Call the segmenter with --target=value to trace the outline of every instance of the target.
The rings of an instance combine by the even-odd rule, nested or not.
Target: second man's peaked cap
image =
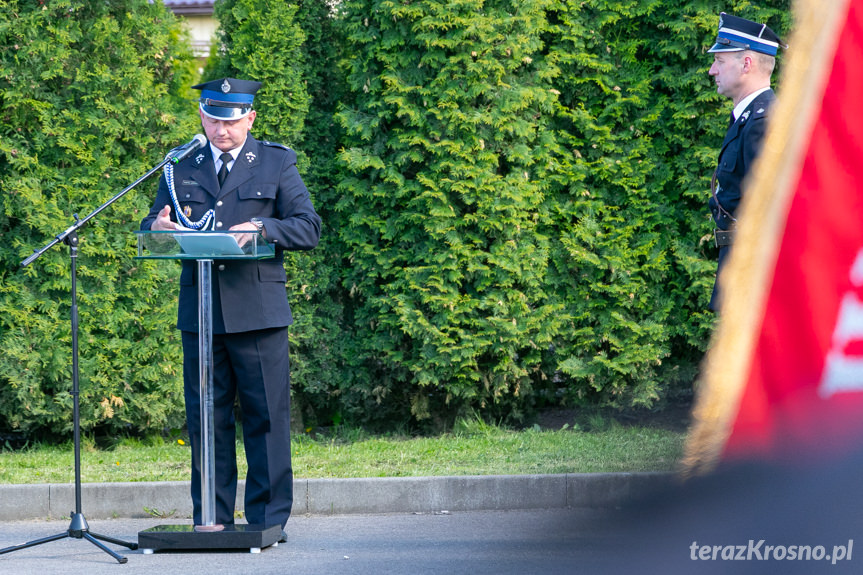
[[[709,53],[728,52],[751,50],[769,55],[776,56],[779,46],[786,48],[776,33],[765,24],[760,24],[756,22],[739,17],[727,14],[723,12],[720,16],[716,42],[708,51]]]
[[[192,86],[193,89],[201,90],[200,103],[200,109],[206,116],[219,120],[237,120],[246,116],[251,112],[255,94],[261,86],[261,82],[231,78],[221,78]]]

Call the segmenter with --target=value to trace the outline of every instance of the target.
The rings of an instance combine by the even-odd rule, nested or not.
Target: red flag
[[[694,412],[695,424],[688,440],[685,466],[691,470],[710,469],[718,459],[757,458],[787,459],[816,458],[863,449],[863,72],[863,0],[837,0],[825,3],[811,0],[797,4],[797,29],[791,41],[788,61],[762,154],[747,187],[740,219],[741,228],[727,268],[720,280],[726,296]]]

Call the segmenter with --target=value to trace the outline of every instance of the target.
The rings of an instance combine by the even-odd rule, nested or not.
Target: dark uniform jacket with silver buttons
[[[716,184],[715,193],[709,198],[709,206],[717,228],[721,230],[732,230],[735,226],[737,210],[742,198],[742,189],[744,181],[761,149],[767,126],[767,119],[770,107],[776,98],[774,92],[768,89],[757,96],[728,129],[720,151],[718,165],[715,172]],[[717,274],[708,308],[716,312],[719,307],[718,277],[727,259],[731,246],[726,244],[719,247]]]
[[[729,215],[735,217],[742,195],[743,182],[760,150],[766,129],[769,109],[775,98],[773,90],[766,90],[757,96],[737,119],[728,129],[720,151],[716,174],[717,186],[715,198],[712,194],[709,200],[710,209],[717,227],[723,230],[733,229],[734,225]],[[722,208],[717,207],[717,199]]]
[[[191,221],[198,221],[210,208],[214,209],[215,231],[223,231],[256,217],[263,221],[267,241],[276,248],[276,258],[260,260],[215,260],[213,268],[213,333],[233,333],[287,326],[293,322],[286,292],[286,274],[283,264],[283,251],[288,250],[310,250],[318,244],[322,222],[312,205],[309,194],[297,170],[295,151],[281,145],[257,140],[249,135],[222,187],[218,183],[209,145],[174,167],[175,190],[181,208]],[[197,267],[195,262],[183,260],[182,265],[177,326],[181,331],[198,332]],[[141,222],[141,230],[148,230],[164,205],[171,205],[171,219],[176,221],[176,215],[164,175],[160,179],[158,192],[150,212]]]

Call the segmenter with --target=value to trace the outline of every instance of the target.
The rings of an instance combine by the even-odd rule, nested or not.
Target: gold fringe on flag
[[[794,9],[797,26],[791,37],[781,80],[762,151],[747,182],[739,219],[740,223],[735,243],[720,279],[721,291],[724,295],[719,322],[703,365],[703,378],[698,385],[692,425],[686,443],[680,473],[685,477],[707,473],[715,468],[731,431],[748,377],[790,205],[802,169],[803,155],[807,149],[814,121],[819,111],[841,30],[847,16],[850,0],[797,0]]]

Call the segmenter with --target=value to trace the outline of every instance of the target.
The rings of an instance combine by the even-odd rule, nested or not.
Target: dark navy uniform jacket
[[[212,207],[215,211],[215,231],[226,231],[232,226],[257,217],[263,219],[267,241],[276,247],[276,258],[248,261],[230,260],[215,260],[213,268],[213,333],[233,333],[287,326],[293,322],[285,288],[286,274],[283,264],[283,250],[310,250],[318,244],[322,222],[312,205],[309,194],[297,170],[295,151],[281,145],[255,140],[250,134],[220,190],[209,145],[174,167],[175,189],[181,208],[191,221],[198,221]],[[181,331],[198,332],[198,310],[195,261],[183,261],[177,326]],[[172,205],[171,219],[177,222],[164,174],[151,210],[141,223],[141,229],[148,230],[164,205]]]
[[[771,89],[758,95],[728,129],[720,152],[716,175],[718,187],[716,195],[723,209],[736,217],[736,212],[742,197],[742,189],[743,181],[760,151],[767,124],[767,116],[770,106],[775,99],[775,94]],[[727,230],[734,228],[729,216],[717,207],[716,198],[711,197],[709,203],[715,222],[720,229]]]
[[[733,230],[738,207],[741,201],[743,184],[754,161],[760,152],[767,126],[767,120],[770,107],[776,97],[772,90],[766,90],[756,97],[728,129],[721,148],[715,175],[716,179],[716,194],[710,197],[709,206],[717,228],[724,230]],[[731,246],[721,246],[719,250],[719,261],[717,277],[722,268]],[[718,305],[718,291],[715,283],[709,309],[717,310]]]

